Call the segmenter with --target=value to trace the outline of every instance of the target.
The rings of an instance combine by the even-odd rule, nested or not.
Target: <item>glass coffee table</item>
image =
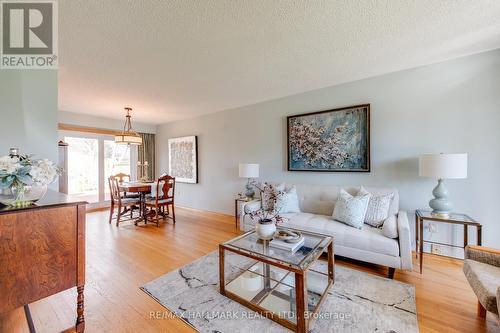
[[[219,245],[219,265],[220,293],[296,332],[307,332],[327,292],[334,282],[334,264],[333,241],[331,237],[314,233],[300,231],[305,239],[304,244],[294,253],[288,250],[279,249],[269,246],[269,241],[260,240],[255,231],[250,231],[238,237]],[[328,256],[327,262],[317,260],[326,249]]]

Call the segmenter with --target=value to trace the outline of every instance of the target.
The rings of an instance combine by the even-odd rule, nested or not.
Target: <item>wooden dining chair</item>
[[[109,220],[110,225],[113,218],[115,208],[117,208],[116,221],[116,226],[119,226],[120,221],[122,216],[129,212],[130,212],[130,219],[134,218],[133,217],[133,211],[135,207],[140,207],[140,200],[137,198],[127,198],[123,197],[123,192],[120,191],[119,187],[119,183],[118,179],[113,176],[108,178],[109,187],[110,187],[111,202]]]
[[[175,194],[175,178],[167,175],[159,178],[156,182],[156,195],[145,202],[146,207],[153,209],[146,216],[153,218],[158,227],[159,225],[159,216],[161,215],[164,219],[168,217],[172,218],[174,225],[176,221],[175,216],[174,200]],[[172,213],[170,216],[170,208]]]
[[[119,173],[115,175],[111,177],[113,177],[119,181],[119,183],[128,182],[132,181],[131,180],[131,176],[129,174],[123,173]],[[127,198],[139,198],[140,196],[140,195],[136,193],[132,193],[122,192],[122,197]]]
[[[123,173],[119,173],[113,176],[113,177],[117,179],[120,183],[123,182],[129,182],[131,179],[130,175]]]
[[[111,176],[118,180],[119,184],[123,183],[124,182],[130,182],[132,177],[128,174],[124,173],[119,173]],[[124,198],[130,198],[137,199],[141,200],[141,197],[139,193],[127,193],[126,191],[122,191],[121,193],[121,197]],[[139,206],[133,206],[129,208],[131,209],[126,209],[127,211],[131,211],[138,210],[140,215],[141,213],[141,209],[142,205],[140,203]]]

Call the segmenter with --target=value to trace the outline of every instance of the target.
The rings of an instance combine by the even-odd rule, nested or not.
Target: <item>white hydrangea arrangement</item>
[[[61,169],[48,159],[33,159],[28,155],[9,155],[0,157],[0,187],[14,189],[16,193],[23,193],[25,188],[29,186],[46,186],[54,182],[61,171]]]

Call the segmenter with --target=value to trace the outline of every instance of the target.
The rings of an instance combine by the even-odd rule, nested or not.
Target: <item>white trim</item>
[[[105,173],[104,168],[104,141],[110,141],[114,142],[114,136],[112,135],[101,134],[85,132],[69,131],[59,130],[58,132],[59,140],[64,140],[65,137],[89,138],[98,140],[98,190],[98,202],[90,203],[88,204],[88,208],[92,209],[97,208],[101,208],[109,206],[109,200],[104,200],[105,196],[105,188],[107,184],[104,178]],[[130,175],[133,180],[137,179],[137,169],[138,151],[137,146],[129,145],[130,149]]]

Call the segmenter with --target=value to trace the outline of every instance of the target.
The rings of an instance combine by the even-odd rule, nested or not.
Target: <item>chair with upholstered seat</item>
[[[131,180],[131,176],[128,174],[123,173],[119,173],[115,175],[111,177],[113,177],[118,180],[119,183],[128,182],[132,181]],[[139,198],[140,196],[140,195],[136,193],[132,193],[122,192],[122,197],[127,198]]]
[[[467,246],[465,250],[465,257],[463,269],[466,277],[471,287],[478,298],[478,316],[484,318],[487,311],[495,314],[500,321],[499,313],[500,305],[500,250],[479,246]]]
[[[133,217],[133,211],[135,207],[140,207],[141,205],[139,198],[127,198],[123,196],[123,192],[120,191],[119,187],[119,183],[118,179],[111,175],[108,179],[110,190],[111,202],[109,219],[109,223],[111,223],[113,218],[115,208],[117,208],[116,221],[116,226],[119,226],[120,221],[122,216],[128,212],[130,212],[130,219],[134,218]]]
[[[159,225],[159,218],[160,214],[163,218],[169,217],[173,219],[174,225],[176,221],[175,218],[174,198],[175,194],[175,178],[167,175],[161,177],[156,181],[156,185],[155,189],[152,189],[152,197],[147,200],[146,201],[145,205],[152,210],[147,214],[147,218],[154,218],[155,221],[158,227]],[[170,208],[172,213],[170,217]]]

